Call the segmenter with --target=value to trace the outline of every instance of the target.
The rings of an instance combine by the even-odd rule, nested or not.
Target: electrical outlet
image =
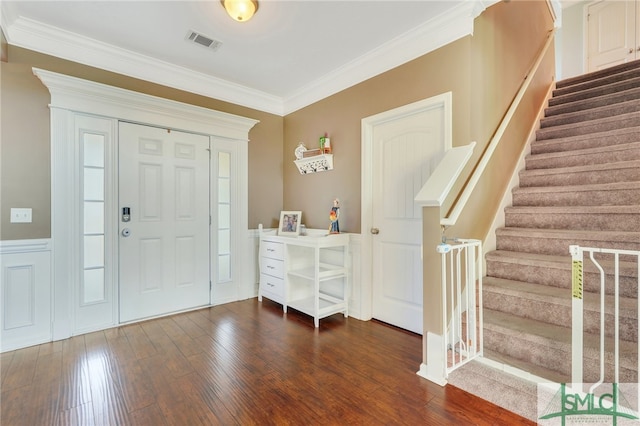
[[[10,223],[32,223],[32,208],[11,208],[10,219]]]

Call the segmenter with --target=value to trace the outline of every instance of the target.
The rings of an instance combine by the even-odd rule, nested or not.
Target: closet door
[[[637,11],[637,1],[616,1],[608,0],[590,4],[587,8],[587,71],[591,72],[637,59],[638,45],[636,41]]]
[[[210,304],[209,255],[209,138],[205,136],[128,123],[119,123],[119,198],[120,242],[119,247],[120,269],[120,322],[126,322]]]

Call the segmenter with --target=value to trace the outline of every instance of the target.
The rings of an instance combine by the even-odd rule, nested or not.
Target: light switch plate
[[[10,219],[10,223],[32,223],[32,208],[11,208]]]

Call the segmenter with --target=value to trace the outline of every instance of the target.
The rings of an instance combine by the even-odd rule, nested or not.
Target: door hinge
[[[212,288],[212,281],[210,281],[210,291]]]
[[[209,225],[212,225],[212,217],[210,214],[209,220],[210,218]]]

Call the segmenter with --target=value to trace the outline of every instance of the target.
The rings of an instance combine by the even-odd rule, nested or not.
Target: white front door
[[[374,125],[371,132],[372,166],[372,317],[420,334],[423,328],[423,285],[421,251],[422,237],[422,218],[421,209],[414,201],[415,195],[419,192],[444,152],[445,146],[445,109],[442,101],[437,101],[431,106],[424,103],[416,105],[417,110],[412,113],[401,112],[399,116]]]
[[[634,60],[638,57],[638,44],[636,35],[637,17],[637,1],[616,1],[607,0],[588,5],[587,14],[587,72],[594,71]]]
[[[122,122],[119,126],[119,207],[120,241],[119,248],[120,322],[131,321],[210,304],[209,255],[209,140],[206,136]],[[129,221],[123,216],[128,213]]]

